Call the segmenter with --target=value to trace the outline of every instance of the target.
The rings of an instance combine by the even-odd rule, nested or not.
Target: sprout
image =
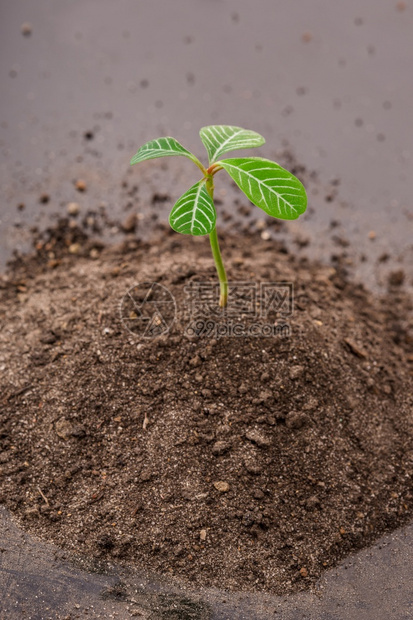
[[[214,204],[214,174],[224,169],[252,203],[273,217],[286,220],[296,219],[306,210],[307,198],[303,185],[296,177],[273,161],[257,157],[217,159],[229,151],[262,146],[266,140],[258,133],[238,127],[223,125],[206,126],[200,130],[200,137],[209,155],[209,163],[207,168],[197,158],[172,137],[163,137],[149,142],[141,147],[131,161],[131,165],[150,159],[176,155],[185,156],[194,162],[202,172],[203,177],[180,197],[173,207],[169,217],[169,223],[175,232],[197,236],[209,235],[212,252],[220,284],[220,307],[224,308],[227,304],[228,292],[228,284],[225,270],[221,255],[216,228],[216,212]]]

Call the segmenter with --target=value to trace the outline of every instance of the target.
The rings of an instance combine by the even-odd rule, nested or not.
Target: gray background
[[[139,198],[133,208],[148,214],[150,191],[168,191],[174,200],[198,177],[198,171],[186,159],[168,160],[165,171],[159,162],[147,162],[127,176],[129,158],[143,142],[167,133],[203,157],[198,131],[201,126],[213,123],[237,124],[263,133],[268,143],[254,154],[276,158],[286,142],[302,165],[318,173],[318,181],[309,185],[310,213],[287,227],[314,241],[306,251],[327,261],[335,250],[329,226],[332,219],[340,222],[334,233],[350,241],[349,258],[355,262],[356,276],[372,286],[382,282],[387,269],[401,264],[411,279],[413,214],[412,185],[413,6],[410,1],[401,4],[393,0],[294,0],[150,0],[18,0],[0,0],[0,64],[1,98],[0,120],[1,258],[3,262],[14,247],[27,248],[27,225],[36,221],[43,227],[73,199],[79,202],[84,212],[104,202],[111,216],[121,219],[125,206],[120,184],[126,177],[140,183]],[[230,211],[232,197],[229,182],[220,174],[217,191]],[[333,179],[340,179],[339,195],[332,203],[324,200]],[[88,192],[80,197],[72,183],[80,177],[88,182]],[[392,261],[377,270],[377,258],[385,252],[391,253]],[[21,23],[31,22],[32,36],[22,36]],[[39,195],[45,191],[52,197],[48,205],[39,205]],[[88,143],[82,136],[92,129],[95,138]],[[168,202],[159,213],[163,219],[173,202]],[[22,213],[15,211],[21,201],[27,206]],[[377,232],[374,242],[367,237],[370,230]],[[364,253],[368,261],[358,262]]]

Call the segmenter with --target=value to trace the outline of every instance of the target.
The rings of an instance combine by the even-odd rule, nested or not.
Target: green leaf
[[[148,142],[142,146],[131,160],[131,165],[147,160],[157,158],[169,156],[180,155],[185,156],[194,161],[196,160],[195,156],[186,149],[175,139],[171,137],[162,137]]]
[[[291,220],[298,218],[306,210],[307,202],[306,192],[301,182],[293,175],[274,162],[261,158],[236,158],[219,161],[219,165],[225,169],[238,186],[246,195],[253,204],[262,209],[271,216],[282,219]]]
[[[186,192],[181,196],[174,206],[170,214],[169,221],[170,225],[176,232],[198,236],[209,234],[214,230],[216,222],[216,214],[214,204],[205,187],[205,180],[203,179],[194,185]]]
[[[208,152],[210,163],[214,163],[219,156],[232,150],[249,148],[261,146],[265,143],[265,139],[259,134],[253,131],[234,126],[220,125],[214,125],[201,128],[200,132],[200,136],[203,143]]]

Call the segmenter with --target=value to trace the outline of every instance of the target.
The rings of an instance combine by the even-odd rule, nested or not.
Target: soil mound
[[[0,282],[0,501],[13,511],[26,529],[65,548],[101,559],[115,559],[182,578],[194,584],[240,590],[263,590],[280,594],[306,587],[344,556],[410,519],[413,512],[413,401],[411,371],[410,303],[399,286],[382,300],[346,280],[339,270],[294,258],[281,244],[254,236],[223,239],[222,247],[231,282],[245,283],[233,288],[229,313],[214,313],[215,275],[207,239],[192,239],[166,234],[149,245],[131,240],[115,248],[105,248],[70,230],[61,229],[58,236],[38,244],[36,256],[15,262]],[[157,290],[135,285],[156,282]],[[239,324],[243,334],[227,333]]]

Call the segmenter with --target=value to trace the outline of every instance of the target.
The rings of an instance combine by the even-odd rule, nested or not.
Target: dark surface
[[[95,618],[124,620],[135,617],[153,620],[258,620],[360,620],[410,620],[413,616],[413,592],[411,576],[413,537],[412,525],[382,539],[373,547],[347,559],[342,565],[326,574],[313,593],[303,593],[287,598],[247,595],[230,595],[211,590],[192,592],[177,588],[150,575],[123,570],[114,566],[101,567],[101,572],[85,572],[77,560],[65,556],[53,546],[41,543],[21,532],[14,524],[5,510],[0,508],[0,527],[2,534],[0,557],[1,620],[68,620]]]
[[[128,201],[120,189],[130,158],[140,144],[161,134],[172,134],[198,154],[203,154],[197,131],[203,125],[213,123],[239,124],[264,133],[268,144],[259,151],[262,156],[276,157],[286,140],[301,163],[319,172],[322,185],[310,193],[310,213],[288,227],[314,239],[310,251],[327,261],[337,247],[327,234],[331,220],[338,221],[336,236],[349,240],[348,262],[355,262],[357,276],[372,285],[380,281],[389,264],[375,263],[386,252],[411,275],[412,193],[412,130],[410,121],[413,11],[410,3],[382,0],[333,3],[323,0],[261,0],[258,6],[245,0],[188,0],[141,2],[134,0],[86,0],[57,3],[51,0],[0,0],[0,72],[2,103],[0,115],[1,255],[3,262],[15,246],[27,247],[28,233],[14,227],[14,223],[48,223],[53,213],[65,211],[67,201],[79,201],[83,214],[104,202],[111,216],[120,216]],[[172,194],[168,203],[156,207],[162,218],[189,182],[197,181],[197,168],[179,159],[166,161],[166,172],[157,161],[133,170],[133,179],[141,184],[132,206],[145,214],[153,209],[146,200],[154,189]],[[217,192],[232,209],[230,184],[222,177]],[[79,196],[72,184],[79,177],[86,179],[89,191]],[[340,179],[339,197],[335,199],[329,182]],[[24,36],[20,29],[24,21],[32,25],[31,35]],[[51,196],[48,204],[38,204],[43,192]],[[22,213],[15,210],[20,202],[27,206]],[[370,230],[377,232],[374,242],[367,237]]]

